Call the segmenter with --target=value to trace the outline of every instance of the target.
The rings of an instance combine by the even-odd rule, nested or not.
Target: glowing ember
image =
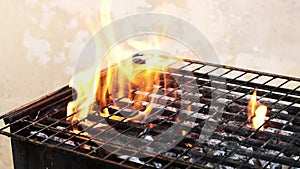
[[[260,130],[263,131],[265,127],[261,126],[265,123],[267,111],[267,106],[264,105],[258,102],[257,101],[257,93],[256,89],[255,89],[248,104],[248,121],[252,123],[253,128],[258,129],[260,127],[259,131]]]

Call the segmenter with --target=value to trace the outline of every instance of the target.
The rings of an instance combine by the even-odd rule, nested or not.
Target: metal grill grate
[[[6,125],[0,129],[0,133],[18,140],[54,149],[77,154],[103,162],[127,168],[263,168],[285,167],[290,168],[300,168],[300,79],[278,75],[189,60],[169,65],[171,71],[172,77],[194,79],[197,83],[197,88],[199,92],[199,103],[189,103],[195,108],[193,112],[176,121],[177,111],[185,111],[180,109],[180,99],[166,100],[163,96],[159,96],[162,106],[158,105],[152,114],[150,123],[144,123],[136,121],[126,121],[126,117],[122,117],[121,120],[115,120],[110,116],[116,116],[129,111],[127,106],[116,108],[110,105],[102,108],[108,108],[111,113],[109,117],[102,118],[98,117],[99,111],[94,112],[84,119],[72,124],[66,120],[66,104],[72,100],[72,89],[65,87],[36,101],[11,112],[1,117],[5,121]],[[247,120],[247,105],[254,88],[257,88],[259,100],[269,107],[268,118],[264,125],[265,131],[253,130]],[[214,117],[209,112],[210,110],[221,111],[222,115],[217,122],[217,126],[213,133],[203,141],[199,138],[206,121]],[[166,145],[162,145],[160,135],[173,125],[179,126],[180,132],[171,133],[185,136],[179,143]],[[166,148],[169,150],[158,155],[149,151],[143,151],[154,144],[158,147]],[[177,92],[177,88],[169,87],[167,95]],[[85,120],[94,121],[90,126],[80,123]],[[124,135],[131,136],[122,138],[123,142],[119,144],[116,140]],[[124,105],[124,98],[120,98],[114,101]],[[132,149],[136,144],[144,146],[138,150]],[[223,104],[225,105],[224,109],[211,109]],[[79,132],[73,133],[72,128],[78,128]],[[98,125],[104,122],[110,125],[104,126]],[[193,77],[182,76],[191,73]],[[136,158],[141,155],[145,158]],[[90,133],[89,137],[84,133]],[[131,154],[125,157],[124,154]]]

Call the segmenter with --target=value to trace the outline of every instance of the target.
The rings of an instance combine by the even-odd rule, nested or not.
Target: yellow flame
[[[257,106],[257,93],[256,88],[255,88],[253,93],[250,99],[248,106],[248,120],[250,123],[252,119],[250,118],[254,117],[255,110]]]
[[[248,121],[251,122],[254,129],[258,129],[261,125],[262,126],[259,130],[263,131],[264,129],[263,125],[265,122],[267,111],[267,106],[264,105],[258,102],[257,101],[257,90],[255,89],[252,96],[251,96],[250,100],[248,104]]]
[[[260,105],[255,111],[255,117],[253,117],[252,122],[254,128],[256,129],[260,127],[261,125],[262,127],[261,126],[260,130],[264,130],[264,127],[262,126],[265,122],[266,115],[267,111],[267,106],[263,105]]]
[[[69,86],[75,89],[77,93],[77,99],[68,103],[67,110],[68,120],[72,121],[72,122],[85,119],[92,112],[96,102],[101,109],[100,115],[112,119],[120,121],[125,119],[123,117],[117,116],[111,116],[107,108],[103,108],[110,104],[117,107],[114,103],[114,99],[126,96],[129,98],[128,103],[132,102],[132,107],[141,112],[137,115],[127,120],[137,119],[140,120],[148,117],[157,99],[148,97],[150,93],[158,93],[158,88],[153,87],[161,85],[160,79],[163,75],[164,84],[163,88],[167,89],[167,80],[169,77],[159,72],[167,70],[167,65],[175,59],[165,60],[167,59],[159,55],[148,55],[146,64],[139,64],[132,62],[131,58],[126,60],[128,56],[132,55],[132,52],[147,50],[152,49],[156,49],[160,47],[164,38],[163,36],[155,36],[144,40],[136,40],[130,39],[125,42],[131,49],[120,46],[115,46],[101,63],[102,66],[98,65],[99,62],[95,61],[95,64],[86,69],[75,74],[72,80],[70,81]],[[101,26],[104,27],[112,22],[111,10],[112,4],[112,0],[102,0],[100,6],[100,10]],[[98,24],[89,23],[87,26],[91,33],[96,33]],[[111,45],[115,40],[114,32],[112,29],[107,39]],[[103,70],[99,70],[104,64],[107,68],[103,75]],[[138,90],[142,93],[134,93],[133,90]],[[148,105],[143,109],[145,101]],[[98,45],[96,41],[96,47]]]
[[[101,80],[96,99],[100,103],[100,107],[106,106],[109,102],[113,102],[119,98],[128,98],[128,104],[132,104],[132,108],[138,111],[138,114],[131,118],[126,119],[126,121],[131,120],[142,120],[148,117],[150,112],[153,108],[153,104],[157,103],[157,99],[153,97],[150,97],[150,94],[154,94],[158,92],[159,88],[154,86],[161,86],[161,79],[163,79],[164,86],[165,92],[168,86],[166,85],[168,77],[160,73],[167,70],[166,62],[164,62],[165,58],[161,57],[158,55],[148,55],[145,64],[140,64],[132,62],[131,58],[126,60],[121,64],[115,68],[109,67],[111,73],[107,73],[104,81]],[[104,109],[104,116],[110,115],[107,109]],[[114,106],[117,107],[123,107],[118,104],[124,104],[122,103],[115,103]]]
[[[68,103],[67,110],[67,115],[71,117],[67,119],[73,121],[83,119],[88,115],[92,108],[94,103],[96,102],[96,97],[95,99],[97,89],[101,80],[100,72],[95,72],[99,66],[97,61],[95,61],[95,64],[85,70],[76,73],[69,83],[69,86],[75,89],[77,93],[77,98],[73,101]],[[100,6],[100,10],[101,26],[103,27],[112,22],[111,15],[111,8],[112,0],[106,0],[101,2]],[[99,22],[91,21],[86,26],[90,31],[93,35],[98,29],[97,24]],[[102,115],[106,117],[109,115],[104,113]],[[107,66],[111,64],[108,59]],[[111,36],[111,39],[114,40],[114,36]],[[107,74],[112,74],[109,70]],[[109,82],[107,80],[107,85]],[[70,115],[75,114],[72,116]],[[96,44],[97,46],[97,41]]]
[[[92,67],[79,72],[70,80],[69,85],[69,87],[71,87],[75,89],[77,93],[77,95],[76,100],[69,102],[67,108],[67,116],[71,116],[67,119],[72,121],[82,119],[86,117],[92,108],[93,107],[93,103],[95,103],[95,97],[92,96],[95,95],[97,88],[98,83],[99,85],[98,78],[98,74],[93,71],[93,66],[90,66]],[[69,115],[75,114],[72,116]]]
[[[111,12],[112,4],[112,0],[103,0],[102,2],[101,0],[100,9],[100,14],[102,26],[103,27],[111,23],[112,21]]]

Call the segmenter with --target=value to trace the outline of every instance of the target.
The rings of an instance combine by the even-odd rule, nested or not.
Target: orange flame
[[[97,105],[102,109],[100,113],[101,116],[120,121],[124,119],[124,117],[113,115],[111,117],[108,108],[103,108],[109,105],[116,109],[120,109],[125,106],[134,114],[133,111],[138,112],[133,116],[121,114],[126,117],[125,121],[132,120],[138,120],[142,121],[147,119],[153,108],[154,104],[158,104],[158,98],[152,97],[149,96],[155,94],[163,95],[176,99],[178,94],[168,94],[168,90],[170,87],[177,88],[175,80],[170,76],[162,72],[167,72],[168,68],[167,66],[174,62],[178,61],[178,59],[165,57],[160,55],[145,55],[146,59],[144,63],[134,63],[131,58],[114,65],[110,65],[105,71],[97,73],[94,75],[90,75],[91,71],[83,71],[75,75],[77,79],[76,83],[70,82],[69,86],[75,88],[77,92],[77,100],[68,103],[68,115],[75,114],[68,119],[74,122],[86,118],[89,114],[93,112],[93,106]],[[121,101],[118,99],[122,98]]]
[[[170,59],[160,55],[150,54],[147,55],[146,63],[142,64],[132,62],[132,57],[128,58],[133,52],[159,48],[164,36],[157,36],[149,41],[142,41],[129,39],[126,42],[128,49],[121,46],[115,46],[107,55],[101,63],[96,61],[95,64],[84,70],[76,74],[69,83],[69,86],[75,89],[77,93],[77,99],[69,103],[67,109],[68,120],[73,122],[84,119],[90,114],[94,112],[95,105],[101,108],[100,116],[120,121],[125,119],[124,117],[115,115],[110,116],[110,112],[105,106],[109,105],[112,107],[119,109],[126,103],[128,108],[135,112],[131,114],[138,113],[133,116],[126,117],[127,120],[144,120],[149,116],[154,105],[158,100],[154,97],[150,97],[151,94],[155,94],[161,91],[166,93],[159,93],[167,95],[168,81],[171,77],[162,73],[168,70],[167,66],[175,60],[177,61],[180,59]],[[112,0],[108,0],[106,1],[101,1],[101,8],[100,12],[101,24],[102,27],[112,22],[111,11]],[[98,24],[89,24],[88,27],[92,34],[96,32]],[[114,41],[114,35],[112,30],[111,33],[108,40]],[[103,70],[99,70],[102,65],[107,67],[103,75]],[[118,98],[122,98],[122,103],[116,102]],[[175,94],[171,97],[176,98]]]
[[[259,131],[260,130],[263,131],[264,129],[264,128],[263,124],[265,123],[267,111],[267,106],[264,105],[258,102],[257,101],[257,90],[255,89],[252,96],[251,96],[250,100],[248,104],[248,121],[251,122],[254,129],[258,129],[260,127]]]
[[[96,96],[96,99],[101,107],[105,106],[113,102],[113,106],[118,108],[126,106],[133,111],[137,111],[136,115],[126,119],[129,120],[145,120],[149,115],[155,103],[157,103],[158,99],[154,97],[150,97],[151,94],[156,94],[161,91],[166,92],[169,87],[168,82],[171,77],[161,73],[167,71],[167,62],[174,61],[173,59],[164,60],[167,58],[157,55],[148,55],[145,64],[134,63],[131,59],[128,59],[124,62],[115,68],[111,67],[108,68],[110,74],[106,73],[105,80],[100,82],[99,89]],[[107,117],[109,114],[108,109],[104,109],[102,115],[102,116]],[[123,98],[121,102],[115,102],[118,98]],[[174,95],[171,97],[175,98],[178,96]],[[159,93],[163,95],[165,93]]]

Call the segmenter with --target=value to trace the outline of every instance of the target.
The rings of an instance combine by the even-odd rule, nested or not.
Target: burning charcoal
[[[84,144],[81,146],[80,145],[81,148],[89,150],[92,150],[92,147],[90,145]]]

